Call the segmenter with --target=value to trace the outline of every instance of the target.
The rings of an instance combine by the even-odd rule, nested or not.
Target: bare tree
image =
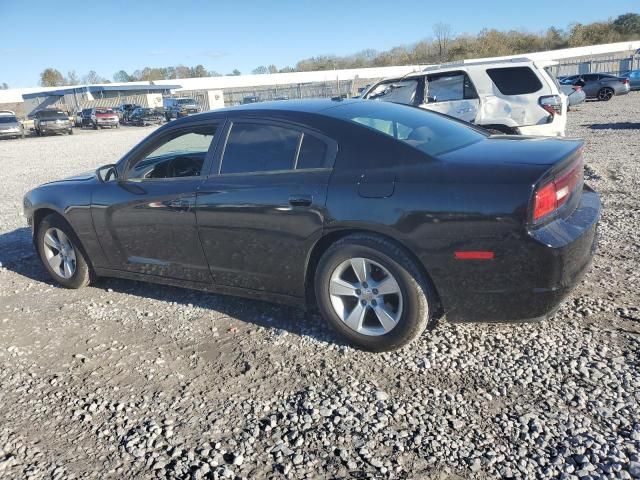
[[[65,79],[65,83],[68,85],[77,85],[81,82],[75,70],[69,70]]]
[[[446,61],[448,56],[448,51],[452,38],[452,31],[450,25],[439,22],[433,26],[434,39],[440,63]]]

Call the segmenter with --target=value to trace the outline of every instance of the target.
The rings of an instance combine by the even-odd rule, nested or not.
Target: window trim
[[[213,156],[222,131],[224,130],[225,124],[225,119],[216,119],[194,122],[190,122],[186,125],[170,126],[166,130],[154,132],[151,136],[146,138],[121,160],[123,164],[122,169],[118,168],[118,172],[122,182],[138,183],[187,180],[202,179],[207,178],[210,167],[213,161]],[[200,176],[161,178],[128,178],[129,173],[135,164],[161,145],[167,137],[181,131],[190,132],[188,131],[199,127],[215,127],[216,130],[208,150],[205,156]]]
[[[209,177],[219,177],[249,175],[266,175],[287,173],[308,172],[316,172],[331,171],[334,167],[338,149],[338,145],[336,141],[323,134],[302,125],[296,123],[270,119],[261,117],[242,116],[244,117],[228,117],[224,130],[221,136],[220,144],[216,151]],[[286,128],[293,130],[299,131],[301,134],[296,151],[292,169],[259,171],[225,173],[221,173],[224,158],[231,131],[235,123],[240,124],[256,124]],[[327,167],[299,169],[297,167],[303,139],[305,135],[310,135],[323,142],[327,145],[326,159]]]

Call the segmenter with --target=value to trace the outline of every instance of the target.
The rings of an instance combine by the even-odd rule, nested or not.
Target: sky
[[[12,88],[37,86],[40,72],[50,66],[65,74],[73,69],[81,76],[92,70],[111,80],[114,73],[122,69],[130,73],[146,66],[154,67],[203,64],[205,68],[224,74],[236,69],[248,74],[259,65],[294,66],[298,60],[324,54],[347,55],[368,48],[384,50],[395,46],[414,43],[431,35],[434,23],[442,22],[450,25],[453,33],[476,33],[484,28],[515,29],[540,32],[551,26],[565,28],[573,22],[586,23],[614,18],[623,13],[638,11],[638,0],[617,0],[602,8],[602,0],[583,0],[579,2],[539,0],[535,2],[459,0],[452,2],[409,0],[328,0],[254,1],[124,0],[80,1],[0,0],[0,84],[6,83]]]

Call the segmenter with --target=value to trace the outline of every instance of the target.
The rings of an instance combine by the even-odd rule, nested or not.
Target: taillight
[[[557,175],[550,181],[544,184],[537,189],[534,196],[533,213],[533,220],[537,221],[555,211],[567,202],[571,194],[582,181],[583,173],[583,159],[581,153],[579,157],[573,165]]]
[[[562,98],[558,95],[551,95],[549,96],[543,96],[539,98],[539,105],[553,117],[553,116],[562,114]]]
[[[577,92],[581,91],[582,89],[582,87],[580,86],[573,86],[573,90]]]
[[[621,82],[624,84],[629,84],[630,82],[630,80],[626,78]]]

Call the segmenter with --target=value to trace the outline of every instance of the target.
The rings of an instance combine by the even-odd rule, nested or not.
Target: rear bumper
[[[491,288],[491,265],[483,271],[480,278],[461,285],[458,291],[443,300],[447,318],[453,321],[518,322],[544,319],[553,315],[561,303],[580,281],[589,270],[597,244],[597,225],[600,215],[601,204],[598,194],[589,188],[585,187],[579,204],[571,215],[565,219],[557,219],[543,227],[527,232],[524,248],[514,247],[512,252],[501,252],[506,256],[512,255],[515,260],[509,269],[506,260],[502,267],[496,266],[493,276],[499,283],[497,288]],[[512,285],[506,289],[503,285]]]

